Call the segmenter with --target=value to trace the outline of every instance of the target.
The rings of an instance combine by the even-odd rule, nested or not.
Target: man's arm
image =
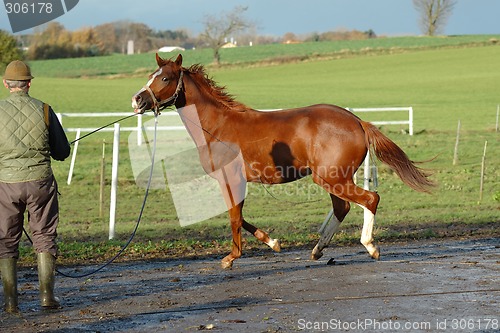
[[[49,137],[50,153],[52,158],[59,161],[64,161],[70,154],[70,145],[67,138],[65,133],[56,115],[50,106],[49,108]]]

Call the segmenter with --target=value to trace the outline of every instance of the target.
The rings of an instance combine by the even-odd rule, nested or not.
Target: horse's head
[[[149,80],[143,88],[132,97],[132,105],[135,113],[143,113],[147,110],[154,110],[157,114],[159,110],[175,104],[177,98],[182,86],[182,80],[183,76],[182,67],[182,56],[180,53],[175,61],[163,59],[156,53],[156,60],[159,67],[156,71],[149,76]]]

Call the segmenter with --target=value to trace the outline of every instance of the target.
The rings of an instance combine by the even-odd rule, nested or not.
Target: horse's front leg
[[[240,258],[242,253],[242,242],[241,229],[243,221],[242,213],[243,201],[241,203],[229,209],[229,214],[231,226],[233,240],[231,253],[221,260],[221,264],[222,268],[227,269],[232,268],[233,262],[236,259]]]
[[[267,233],[249,223],[243,219],[243,223],[242,225],[244,229],[251,233],[259,240],[266,244],[276,252],[280,252],[281,251],[281,247],[280,242],[278,239],[271,239]]]

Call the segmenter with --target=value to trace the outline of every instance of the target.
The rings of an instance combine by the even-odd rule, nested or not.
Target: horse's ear
[[[159,67],[163,66],[164,62],[164,61],[158,54],[157,52],[156,54],[156,60]]]
[[[182,65],[182,61],[183,59],[181,54],[179,54],[176,59],[175,62],[179,67]]]

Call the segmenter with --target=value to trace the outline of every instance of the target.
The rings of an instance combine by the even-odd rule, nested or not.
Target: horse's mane
[[[226,91],[226,87],[222,87],[217,84],[212,78],[208,76],[203,65],[199,64],[195,64],[186,69],[192,79],[198,83],[199,87],[203,88],[205,92],[211,96],[220,104],[229,109],[236,111],[243,112],[249,109],[247,106],[235,100],[234,96],[233,96]]]

